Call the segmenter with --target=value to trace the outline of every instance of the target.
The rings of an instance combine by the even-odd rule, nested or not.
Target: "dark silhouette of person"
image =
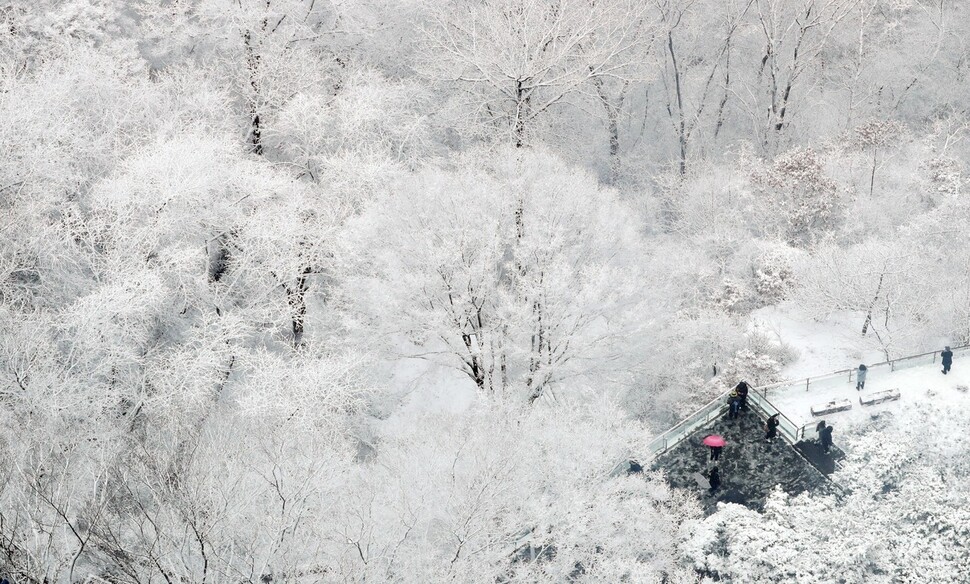
[[[821,442],[824,453],[828,454],[833,443],[832,435],[833,427],[831,426],[827,426],[822,429],[820,434]]]
[[[823,447],[823,433],[826,427],[826,423],[824,419],[818,423],[816,427],[817,436],[816,443],[820,446],[818,447]]]
[[[710,460],[715,461],[719,459],[720,454],[723,447],[715,447],[710,447],[711,452],[710,456]]]
[[[774,439],[777,435],[777,428],[780,423],[778,418],[779,414],[775,414],[768,418],[765,427],[766,432],[765,437],[766,441],[770,441]]]
[[[953,354],[949,346],[945,346],[944,350],[941,354],[943,369],[943,374],[947,374],[952,366],[952,362]]]
[[[857,391],[861,391],[864,387],[866,379],[867,372],[867,368],[864,364],[860,364],[857,371]]]
[[[710,491],[712,494],[720,487],[721,483],[721,478],[720,478],[718,469],[715,465],[709,472],[708,478],[710,485]]]
[[[741,402],[741,407],[747,409],[747,397],[750,389],[748,384],[744,381],[740,381],[736,387],[735,390],[739,397]]]

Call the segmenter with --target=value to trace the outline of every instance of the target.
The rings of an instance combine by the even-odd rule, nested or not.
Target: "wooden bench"
[[[859,400],[861,405],[866,406],[874,405],[889,401],[894,401],[900,399],[900,391],[896,388],[880,391],[865,395],[860,396]]]
[[[846,399],[839,399],[837,400],[833,400],[824,404],[819,404],[811,407],[811,412],[813,416],[820,416],[843,411],[850,410],[852,407],[852,402]]]

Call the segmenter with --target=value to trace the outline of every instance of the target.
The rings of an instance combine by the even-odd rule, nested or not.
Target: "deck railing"
[[[766,417],[779,414],[779,433],[792,444],[807,438],[815,438],[815,422],[799,425],[783,414],[769,399],[769,393],[776,390],[796,388],[803,385],[806,391],[852,383],[855,379],[856,369],[845,369],[823,375],[791,381],[784,381],[757,387],[750,390],[747,403]],[[653,439],[648,447],[647,460],[652,460],[677,445],[698,428],[723,415],[728,410],[727,397],[729,392],[724,392],[707,404],[665,432]],[[911,367],[930,364],[938,362],[941,351],[933,351],[866,365],[870,376],[873,372],[886,371],[890,372]],[[951,348],[954,356],[970,354],[970,344]]]
[[[814,388],[818,389],[834,387],[855,381],[858,368],[840,370],[827,374],[791,381],[783,381],[758,387],[753,391],[760,392],[766,399],[772,391],[783,389],[792,389],[803,386],[806,391],[810,391]],[[911,367],[932,364],[940,361],[940,354],[942,350],[911,355],[867,365],[867,375],[881,372],[890,372]],[[970,344],[951,348],[955,357],[959,355],[970,354]]]
[[[779,423],[778,431],[783,438],[793,445],[801,439],[800,436],[801,427],[795,423],[783,413],[763,395],[755,391],[749,392],[748,402],[750,406],[761,413],[765,419],[777,414]]]
[[[724,415],[729,408],[727,398],[730,392],[724,392],[700,409],[685,418],[676,425],[653,440],[648,447],[648,458],[653,459],[674,447],[699,428]],[[748,397],[748,405],[767,418],[778,413],[779,419],[779,433],[788,441],[793,444],[799,440],[799,427],[786,416],[765,397],[752,390]]]
[[[726,400],[727,392],[720,395],[698,410],[685,418],[675,426],[655,438],[648,447],[648,458],[652,459],[664,453],[687,437],[695,430],[720,417],[727,411],[728,407]]]

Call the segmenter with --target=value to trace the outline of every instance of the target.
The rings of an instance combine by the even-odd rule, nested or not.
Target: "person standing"
[[[833,443],[832,436],[833,428],[830,424],[822,429],[820,433],[822,447],[824,453],[828,454]]]
[[[949,346],[945,346],[944,350],[941,354],[942,359],[943,371],[942,369],[943,374],[947,374],[951,367],[952,363],[953,354]]]
[[[774,414],[768,418],[765,427],[766,432],[765,437],[766,441],[770,441],[774,439],[777,435],[777,428],[780,424],[779,419],[779,414]]]
[[[740,399],[740,404],[742,408],[747,408],[747,397],[750,389],[748,384],[744,381],[740,381],[736,387],[735,390]]]
[[[708,477],[710,485],[710,491],[712,494],[720,487],[721,481],[718,469],[715,465],[710,471]]]
[[[741,400],[736,392],[732,392],[729,397],[729,419],[736,419],[739,417],[739,413],[741,404]]]
[[[864,364],[860,364],[857,371],[857,391],[861,391],[864,387],[866,379],[867,372],[867,368]]]
[[[713,461],[718,461],[721,451],[723,447],[719,446],[714,446],[710,447],[710,451],[711,449],[710,460]]]

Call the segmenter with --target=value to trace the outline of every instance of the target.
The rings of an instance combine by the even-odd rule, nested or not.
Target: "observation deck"
[[[817,439],[816,424],[823,418],[841,429],[893,405],[865,406],[859,401],[860,395],[876,390],[896,389],[900,382],[907,386],[902,392],[903,399],[923,399],[924,395],[908,376],[897,374],[900,370],[916,368],[938,369],[940,353],[935,351],[869,365],[865,392],[855,390],[855,369],[849,369],[811,378],[784,382],[751,389],[747,407],[735,421],[727,418],[727,394],[721,395],[652,441],[644,466],[665,471],[672,486],[698,491],[707,513],[713,512],[718,501],[738,503],[760,511],[768,495],[777,486],[792,495],[804,492],[843,494],[846,490],[830,478],[845,454],[838,448],[839,434],[835,434],[835,444],[828,454],[823,453]],[[713,463],[709,461],[710,451],[701,441],[709,434],[720,434],[727,442],[716,464],[723,484],[713,495],[697,484],[695,473],[706,475]],[[818,417],[811,415],[812,405],[835,400],[851,400],[854,405],[851,411]],[[779,415],[778,437],[771,443],[765,441],[764,422],[773,414]],[[954,360],[962,373],[970,373],[962,363],[970,352],[970,346],[953,348]],[[952,375],[947,382],[954,386],[960,380]]]

